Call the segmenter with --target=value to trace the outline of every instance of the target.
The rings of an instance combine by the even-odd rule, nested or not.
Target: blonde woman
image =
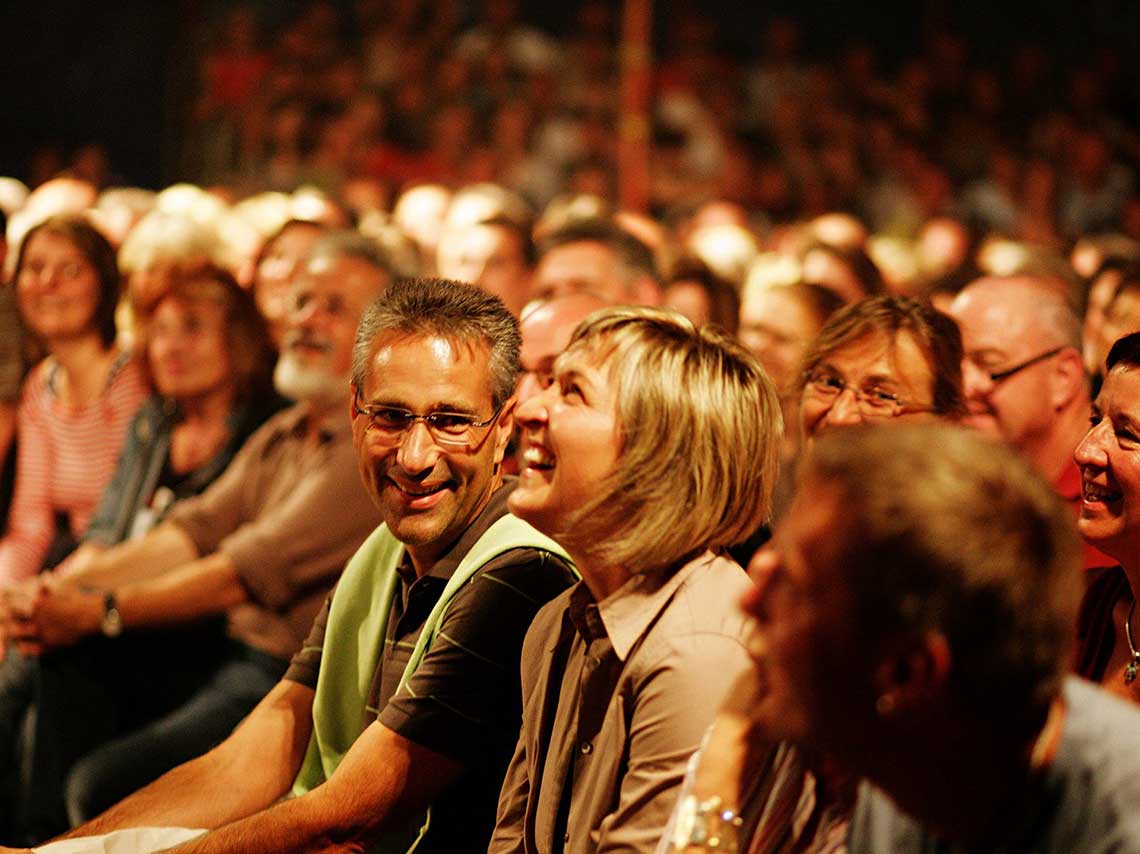
[[[550,387],[518,409],[523,467],[510,510],[559,542],[575,560],[583,581],[540,611],[527,636],[522,656],[523,727],[501,796],[491,852],[559,850],[579,854],[605,849],[652,851],[668,817],[685,766],[733,679],[748,665],[742,618],[735,600],[750,584],[743,570],[720,553],[749,535],[768,515],[782,427],[777,393],[755,359],[720,332],[696,329],[682,316],[658,309],[616,308],[599,311],[585,320],[555,364]]]

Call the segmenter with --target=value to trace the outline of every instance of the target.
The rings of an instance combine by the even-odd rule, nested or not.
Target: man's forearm
[[[155,627],[183,623],[220,613],[248,599],[232,561],[221,553],[196,560],[153,579],[127,585],[116,590],[118,610],[127,629]]]
[[[199,555],[196,546],[179,526],[167,523],[157,527],[138,540],[131,540],[105,550],[71,572],[64,571],[58,582],[66,586],[89,586],[113,589],[138,580],[152,578],[196,559]]]
[[[97,835],[128,827],[150,826],[216,828],[237,821],[271,805],[289,790],[303,757],[311,731],[312,689],[284,680],[271,691],[225,742],[201,757],[181,765],[91,821],[65,834],[62,838]]]
[[[306,795],[282,803],[213,832],[175,850],[180,854],[305,854],[309,852],[360,852],[363,844],[390,827],[401,824],[420,811],[459,776],[462,765],[410,742],[378,723],[373,723],[361,734],[330,779]]]

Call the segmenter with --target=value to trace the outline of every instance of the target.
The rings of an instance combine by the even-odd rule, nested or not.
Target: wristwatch
[[[691,794],[684,797],[678,805],[677,821],[674,828],[673,851],[682,852],[689,848],[702,848],[706,850],[724,852],[737,852],[739,843],[738,835],[743,820],[735,809],[725,807],[721,798],[717,796],[701,801]]]
[[[100,626],[101,631],[104,636],[111,638],[118,637],[123,631],[123,621],[117,606],[116,598],[113,592],[107,591],[104,595],[104,612]]]

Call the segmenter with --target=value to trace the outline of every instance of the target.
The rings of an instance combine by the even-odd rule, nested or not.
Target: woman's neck
[[[566,549],[573,560],[584,582],[594,596],[595,601],[600,603],[622,587],[631,577],[631,573],[623,567],[605,563],[594,558],[587,553],[577,553],[571,548]]]
[[[98,399],[103,393],[118,351],[115,346],[105,347],[97,334],[92,333],[82,336],[49,342],[49,352],[59,366],[60,373],[55,392],[63,402],[75,406],[84,405]]]
[[[205,393],[177,400],[181,414],[183,423],[199,425],[225,423],[233,411],[235,404],[235,390],[232,383],[227,382]]]

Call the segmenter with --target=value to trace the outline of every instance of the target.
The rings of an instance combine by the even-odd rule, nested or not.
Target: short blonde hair
[[[714,328],[699,329],[677,312],[643,307],[615,307],[594,312],[577,328],[566,351],[587,350],[605,365],[614,390],[621,445],[616,468],[597,485],[596,497],[573,513],[568,536],[587,541],[590,555],[635,573],[668,567],[708,549],[722,549],[744,540],[769,518],[783,424],[776,388],[753,356],[728,336]]]

